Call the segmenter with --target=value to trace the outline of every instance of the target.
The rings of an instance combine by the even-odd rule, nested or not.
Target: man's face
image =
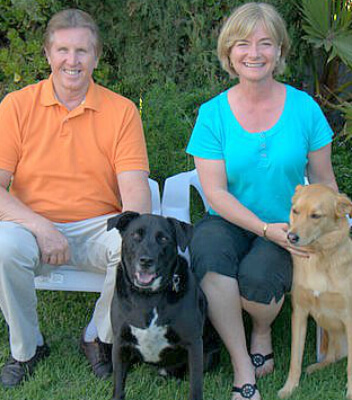
[[[45,49],[47,58],[52,70],[53,76],[54,87],[58,95],[83,93],[87,91],[90,79],[94,70],[97,66],[98,62],[95,51],[93,33],[87,28],[69,28],[57,30],[53,33],[50,47]]]

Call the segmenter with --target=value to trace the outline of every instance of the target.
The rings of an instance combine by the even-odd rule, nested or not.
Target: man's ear
[[[175,230],[176,234],[176,238],[177,244],[181,249],[184,252],[186,249],[191,240],[193,233],[193,226],[190,224],[177,220],[178,219],[168,217],[167,219],[173,226]]]
[[[50,57],[49,53],[49,51],[45,46],[44,48],[44,55],[49,65],[51,65]]]
[[[136,212],[131,211],[127,211],[118,215],[107,220],[107,231],[109,231],[114,228],[115,228],[121,232],[119,233],[123,233],[126,229],[130,222],[139,216],[140,214]]]

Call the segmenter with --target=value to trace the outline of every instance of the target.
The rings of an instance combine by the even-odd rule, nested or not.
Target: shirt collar
[[[98,90],[98,85],[94,83],[93,79],[91,78],[85,100],[82,104],[84,108],[89,108],[99,112],[100,106],[100,94]],[[41,96],[41,104],[44,106],[48,106],[59,105],[60,103],[55,96],[54,92],[53,83],[53,78],[52,73],[48,79],[44,81]]]

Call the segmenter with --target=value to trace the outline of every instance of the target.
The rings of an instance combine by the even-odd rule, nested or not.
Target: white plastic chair
[[[201,197],[206,211],[210,208],[201,187],[196,169],[190,171],[177,174],[168,178],[165,180],[161,206],[161,212],[163,216],[173,217],[185,222],[189,223],[191,222],[190,215],[190,190],[192,185],[195,188]]]
[[[47,275],[43,275],[35,277],[35,288],[39,290],[73,291],[92,292],[100,292],[102,289],[105,277],[104,273],[100,274],[95,272],[78,270],[76,267],[68,265],[64,265],[56,268]],[[152,213],[159,215],[161,214],[161,207],[159,185],[155,180],[149,179],[149,185],[151,190],[152,206]]]
[[[203,201],[204,207],[206,211],[209,209],[209,205],[205,197],[200,184],[197,172],[195,169],[190,171],[177,174],[166,179],[161,204],[161,212],[163,216],[176,218],[189,223],[191,221],[190,214],[190,190],[192,185],[197,190]],[[318,363],[326,356],[322,352],[323,334],[323,330],[317,325],[316,334],[316,352]],[[350,225],[352,226],[352,218],[349,218]],[[309,184],[307,178],[305,178],[305,184]]]

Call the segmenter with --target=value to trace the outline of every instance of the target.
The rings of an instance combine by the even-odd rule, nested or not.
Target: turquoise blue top
[[[202,105],[191,137],[187,149],[188,154],[206,159],[224,160],[226,168],[229,192],[262,220],[269,223],[280,222],[288,222],[292,196],[297,184],[303,184],[306,166],[308,161],[308,153],[320,149],[332,141],[333,133],[326,119],[317,103],[307,94],[286,84],[286,97],[283,111],[277,123],[269,130],[256,133],[250,133],[243,129],[232,112],[228,100],[228,91],[224,92]],[[216,214],[215,210],[209,209],[210,214]]]

